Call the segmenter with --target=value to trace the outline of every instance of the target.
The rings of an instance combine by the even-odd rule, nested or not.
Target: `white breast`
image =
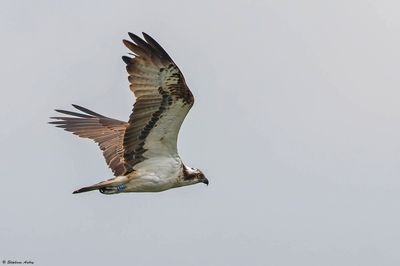
[[[127,188],[123,191],[128,192],[149,192],[162,191],[173,187],[176,183],[178,177],[181,173],[182,169],[182,163],[179,157],[153,157],[142,162],[134,166],[135,171],[132,174],[131,178],[127,177],[131,180],[127,184]]]

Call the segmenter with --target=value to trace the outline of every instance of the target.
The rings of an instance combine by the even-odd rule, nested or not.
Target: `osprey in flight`
[[[60,110],[55,111],[69,116],[53,117],[50,123],[71,132],[76,135],[94,140],[100,147],[107,163],[114,173],[114,178],[72,192],[79,193],[98,189],[102,194],[114,194],[124,192],[158,192],[173,188],[200,183],[208,184],[208,180],[199,169],[189,167],[184,165],[177,151],[177,136],[182,123],[194,102],[193,96],[185,82],[183,75],[177,66],[163,48],[151,37],[143,32],[144,40],[133,33],[128,33],[132,41],[122,40],[126,47],[133,52],[133,58],[126,56],[122,57],[129,75],[130,89],[137,98],[128,122],[124,122],[104,116],[80,106],[73,105],[79,112]]]

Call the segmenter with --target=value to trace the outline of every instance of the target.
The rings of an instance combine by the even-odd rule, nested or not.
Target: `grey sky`
[[[400,22],[398,1],[138,1],[4,1],[0,2],[0,89],[0,115],[2,126],[0,133],[2,190],[0,194],[0,259],[32,260],[38,265],[194,265],[400,265],[400,221],[399,209],[400,195],[400,115],[399,98]],[[72,190],[112,177],[96,145],[46,124],[54,108],[69,108],[69,104],[75,103],[112,117],[127,120],[133,101],[121,56],[127,53],[121,41],[129,32],[147,32],[162,44],[182,70],[197,102],[182,126],[179,142],[180,154],[186,164],[203,170],[210,181],[210,187],[199,185],[153,194],[125,194],[110,196],[94,193],[71,195]]]

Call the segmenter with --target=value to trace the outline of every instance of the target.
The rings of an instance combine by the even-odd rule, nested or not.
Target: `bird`
[[[83,138],[87,138],[96,142],[102,151],[106,162],[114,174],[112,178],[74,191],[73,194],[97,190],[106,195],[133,192],[159,192],[174,188],[202,183],[208,186],[209,182],[201,170],[186,166],[178,154],[177,145],[178,134],[182,123],[194,103],[194,97],[187,85],[184,76],[178,67],[160,44],[149,35],[143,32],[141,37],[129,32],[130,40],[124,39],[123,43],[129,50],[128,56],[121,56],[125,63],[131,90],[136,98],[128,122],[110,118],[73,103],[74,111],[55,109],[55,111],[67,116],[50,117],[51,121],[49,123]]]

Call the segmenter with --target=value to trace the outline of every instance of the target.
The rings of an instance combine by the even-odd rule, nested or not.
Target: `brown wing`
[[[147,158],[163,156],[173,156],[177,155],[177,138],[180,127],[184,119],[194,102],[193,96],[186,84],[183,75],[171,58],[159,44],[147,34],[143,33],[144,40],[130,32],[129,35],[133,42],[125,40],[123,42],[134,54],[134,58],[124,56],[123,59],[127,66],[126,68],[129,75],[130,88],[137,98],[129,122],[123,141],[124,153],[124,158],[129,171],[133,170],[135,165],[143,161]]]
[[[123,155],[123,139],[128,123],[110,118],[104,116],[77,105],[72,105],[83,113],[74,112],[62,110],[56,110],[57,112],[69,115],[69,117],[50,117],[53,119],[58,120],[49,122],[74,134],[84,138],[88,138],[94,140],[99,146],[102,151],[108,165],[113,171],[115,176],[123,175],[126,171]]]

